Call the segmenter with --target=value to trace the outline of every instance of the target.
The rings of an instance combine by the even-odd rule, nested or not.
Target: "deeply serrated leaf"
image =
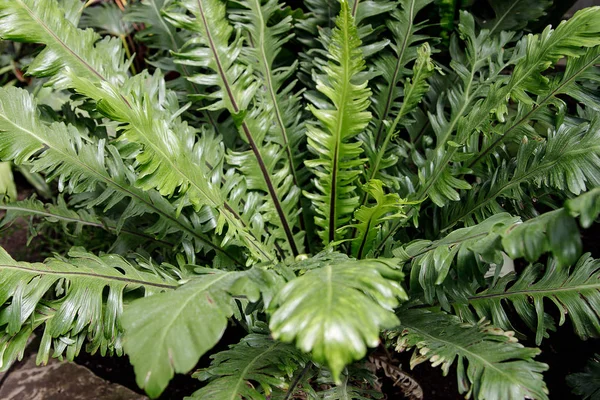
[[[344,366],[355,360],[361,359],[366,353],[368,347],[375,347],[379,342],[379,333],[381,329],[390,328],[397,325],[398,321],[392,310],[399,304],[399,299],[406,299],[406,294],[397,281],[403,275],[398,271],[393,269],[395,262],[382,259],[357,261],[349,259],[345,261],[326,263],[289,282],[277,295],[272,304],[270,326],[274,338],[284,342],[295,342],[297,347],[303,351],[309,352],[316,361],[327,364],[337,381]]]
[[[548,365],[532,360],[541,350],[534,348],[527,348],[516,342],[511,332],[505,332],[486,323],[481,323],[468,326],[463,325],[458,318],[444,313],[421,310],[408,310],[400,313],[401,323],[397,345],[397,351],[415,347],[415,351],[411,360],[411,367],[428,360],[435,366],[440,366],[446,376],[451,365],[457,363],[457,376],[459,391],[480,400],[504,399],[511,400],[521,400],[526,397],[542,400],[548,399],[546,386],[541,374],[548,369]]]

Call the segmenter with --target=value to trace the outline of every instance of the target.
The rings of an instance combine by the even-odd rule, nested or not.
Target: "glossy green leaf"
[[[375,200],[376,204],[371,206],[363,205],[355,212],[354,217],[358,223],[348,226],[356,228],[356,238],[352,240],[352,255],[360,259],[369,254],[372,248],[372,245],[378,233],[378,226],[387,219],[397,218],[400,215],[405,202],[395,193],[385,194],[382,182],[376,179],[368,182],[363,188],[366,193]]]
[[[360,49],[361,42],[347,2],[343,1],[340,13],[336,20],[336,27],[333,31],[331,42],[328,47],[329,61],[324,69],[326,76],[317,81],[317,90],[327,96],[328,102],[322,105],[309,105],[309,109],[318,121],[307,124],[307,141],[309,149],[316,157],[305,162],[316,177],[314,181],[317,192],[304,192],[312,202],[316,211],[315,224],[320,227],[319,234],[324,244],[340,239],[337,229],[350,221],[352,213],[359,205],[359,199],[355,193],[357,177],[362,173],[359,167],[364,161],[360,158],[362,151],[360,142],[356,141],[356,136],[365,129],[371,118],[371,114],[367,111],[370,93],[365,79],[361,72],[366,68]]]
[[[557,258],[560,265],[567,266],[574,264],[581,254],[582,246],[576,223],[564,209],[559,209],[516,226],[505,235],[502,240],[502,245],[510,257],[515,258],[523,257],[530,262],[536,262],[544,252],[552,252]]]
[[[125,330],[124,348],[135,370],[137,383],[152,397],[158,397],[175,373],[187,373],[195,366],[201,356],[213,347],[221,338],[234,311],[232,300],[233,295],[247,296],[252,302],[258,300],[260,293],[258,286],[249,279],[248,274],[206,269],[201,276],[193,278],[176,290],[166,293],[137,300],[127,307],[122,318],[122,323]]]
[[[600,320],[594,310],[600,299],[600,283],[598,285],[600,262],[585,254],[573,267],[560,266],[556,260],[551,259],[545,268],[539,264],[531,265],[517,277],[513,274],[506,275],[493,285],[475,293],[470,289],[461,295],[461,300],[453,305],[462,317],[473,320],[468,307],[472,307],[478,318],[487,317],[496,325],[504,329],[515,330],[508,316],[505,306],[506,302],[510,302],[519,316],[536,335],[536,342],[540,343],[554,327],[553,321],[545,312],[545,307],[554,304],[558,310],[560,316],[559,325],[565,324],[567,316],[571,321],[575,331],[581,338],[600,337]]]
[[[178,27],[194,32],[196,36],[177,57],[180,63],[208,69],[209,73],[195,74],[188,79],[192,82],[210,89],[211,93],[207,98],[212,104],[207,107],[211,110],[225,109],[230,112],[239,131],[241,139],[247,143],[246,151],[238,151],[230,153],[227,161],[238,168],[245,177],[249,189],[262,191],[265,195],[264,220],[272,223],[268,230],[279,246],[285,247],[294,257],[303,252],[300,243],[303,236],[293,233],[298,221],[298,211],[300,191],[293,179],[295,169],[289,159],[283,168],[277,168],[284,157],[289,156],[291,149],[285,145],[287,133],[275,144],[270,139],[270,125],[277,124],[282,128],[282,112],[276,98],[278,89],[284,91],[283,82],[274,80],[271,71],[274,55],[266,56],[267,51],[276,54],[277,36],[265,39],[264,34],[256,39],[256,44],[261,47],[258,51],[261,57],[258,68],[267,74],[269,102],[251,108],[259,85],[252,73],[255,62],[250,61],[248,66],[239,61],[243,48],[242,37],[233,38],[233,28],[227,19],[225,4],[218,0],[188,0],[178,2],[188,13],[169,13],[168,18]],[[267,6],[263,10],[258,3],[251,5],[255,13],[269,12]],[[263,26],[253,26],[263,33],[265,21],[259,21]],[[285,29],[287,23],[283,22],[278,29]],[[272,35],[278,35],[274,27]]]
[[[595,188],[575,198],[567,200],[565,207],[573,217],[579,216],[580,225],[584,228],[589,228],[600,213],[600,188]]]
[[[293,346],[269,339],[266,335],[253,333],[243,338],[238,344],[231,346],[229,350],[220,352],[212,356],[211,367],[196,372],[194,376],[203,381],[208,381],[207,385],[193,394],[191,398],[206,400],[236,399],[263,400],[272,394],[274,389],[286,390],[296,370],[301,369],[308,360]]]
[[[402,322],[398,335],[396,350],[401,351],[415,347],[411,363],[411,368],[425,361],[430,361],[433,366],[441,366],[445,376],[452,364],[457,363],[457,377],[459,392],[476,399],[496,399],[519,400],[525,398],[548,399],[548,392],[541,373],[548,369],[548,365],[532,360],[541,350],[534,348],[527,348],[517,342],[512,333],[503,331],[484,322],[471,325],[462,323],[458,318],[444,313],[421,310],[411,310],[399,313]]]
[[[600,396],[600,358],[598,354],[595,354],[587,363],[585,369],[581,372],[574,373],[567,376],[566,379],[567,383],[572,387],[573,393],[585,400],[589,399],[594,400]]]
[[[124,304],[134,298],[144,295],[148,296],[178,287],[175,279],[150,268],[143,269],[116,255],[95,256],[80,249],[71,249],[68,258],[57,257],[48,259],[43,263],[16,262],[0,247],[0,272],[3,282],[0,292],[0,303],[3,307],[0,313],[0,326],[2,330],[2,370],[8,369],[19,353],[21,354],[33,329],[43,325],[43,334],[37,358],[38,363],[48,363],[52,341],[61,338],[54,342],[54,357],[64,353],[70,361],[78,354],[84,342],[88,342],[89,350],[94,351],[100,348],[103,354],[107,351],[122,353],[122,337],[121,316]],[[50,292],[55,294],[53,301],[44,299]]]
[[[544,15],[546,10],[552,5],[552,1],[546,0],[531,2],[527,0],[493,0],[495,1],[487,1],[493,10],[495,17],[481,22],[481,26],[486,29],[489,29],[491,34],[497,34],[503,31],[513,31],[522,29],[532,22]]]
[[[489,263],[502,263],[501,249],[502,251],[501,240],[506,231],[518,223],[519,219],[504,213],[495,215],[474,226],[455,230],[443,238],[436,241],[416,240],[393,251],[394,255],[404,262],[410,262],[411,268],[411,291],[419,292],[423,291],[427,302],[433,302],[436,291],[436,286],[441,284],[447,279],[451,269],[456,269],[459,278],[467,280],[474,278],[481,280],[483,276],[489,269]],[[457,265],[453,268],[456,258],[458,258]]]
[[[378,346],[380,330],[396,326],[399,321],[392,310],[399,305],[399,301],[407,298],[405,292],[397,281],[403,275],[394,268],[395,264],[393,260],[363,260],[359,261],[348,259],[335,262],[326,262],[322,265],[289,282],[276,296],[271,307],[270,329],[274,338],[284,342],[294,342],[298,348],[305,352],[310,352],[314,360],[325,364],[331,369],[334,379],[338,380],[343,368],[352,361],[360,359],[365,355],[368,347]]]

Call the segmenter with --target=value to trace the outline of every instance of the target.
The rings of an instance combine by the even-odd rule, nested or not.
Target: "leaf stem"
[[[293,381],[288,390],[283,400],[290,400],[294,393],[296,388],[303,378],[308,372],[312,367],[313,363],[309,361],[308,360],[306,365],[300,373]]]
[[[130,67],[131,71],[133,75],[136,75],[137,73],[134,63],[132,59],[132,54],[130,49],[125,35],[120,35],[119,37],[121,41],[125,51],[128,59],[131,60]]]
[[[291,250],[294,257],[299,254],[292,231],[291,227],[287,220],[280,201],[263,159],[262,155],[246,122],[242,121],[240,125],[257,160],[258,164],[269,194],[272,200],[281,223]],[[201,0],[197,0],[200,17],[204,26],[209,47],[212,54],[217,65],[217,71],[223,83],[226,92],[232,106],[233,113],[237,115],[241,111],[238,105],[227,76],[225,72],[219,55],[212,37],[211,31],[205,14],[204,7]]]

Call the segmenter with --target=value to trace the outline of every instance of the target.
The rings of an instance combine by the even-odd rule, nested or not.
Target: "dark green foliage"
[[[600,276],[598,261],[584,255],[574,267],[562,267],[555,261],[550,261],[545,269],[541,264],[530,265],[518,278],[512,273],[501,278],[494,284],[480,291],[475,285],[450,294],[457,300],[451,305],[463,319],[472,321],[485,317],[502,329],[515,330],[509,320],[505,307],[506,302],[510,302],[517,313],[529,328],[536,333],[536,341],[539,345],[543,338],[548,336],[548,330],[554,330],[554,323],[545,312],[544,299],[549,300],[559,311],[561,326],[569,318],[577,334],[584,339],[591,337],[600,337],[600,321],[594,310],[600,296],[598,280]]]
[[[575,373],[567,376],[567,382],[573,389],[574,393],[580,396],[585,400],[595,400],[600,398],[600,364],[599,357],[596,353],[594,357],[589,360],[583,372]]]
[[[459,391],[477,399],[526,398],[547,399],[547,392],[541,373],[549,367],[545,364],[533,360],[540,350],[524,347],[516,341],[511,332],[505,332],[486,323],[461,324],[457,317],[440,312],[410,310],[399,314],[402,316],[401,333],[397,340],[396,349],[400,351],[409,348],[416,347],[411,362],[411,367],[428,360],[435,366],[439,365],[446,375],[452,364],[457,363],[457,376]]]
[[[210,368],[196,372],[195,376],[202,380],[207,380],[211,383],[193,394],[191,398],[204,399],[213,399],[234,398],[240,395],[244,398],[253,399],[264,399],[263,393],[270,395],[275,391],[285,391],[289,386],[288,381],[298,369],[302,369],[308,361],[295,347],[275,341],[262,334],[252,333],[226,351],[213,355],[214,360]],[[257,382],[262,389],[258,391],[246,382]]]
[[[77,0],[0,0],[0,36],[5,42],[0,97],[0,162],[11,162],[34,183],[44,200],[1,197],[2,228],[28,217],[33,234],[51,225],[89,248],[63,249],[43,263],[19,263],[0,249],[0,352],[3,371],[20,357],[33,330],[43,332],[39,363],[53,356],[72,360],[81,350],[129,356],[139,383],[151,397],[159,396],[175,373],[188,373],[222,338],[228,326],[235,323],[248,332],[227,350],[211,354],[212,364],[196,373],[202,384],[193,399],[382,399],[376,379],[364,361],[369,349],[392,344],[399,351],[414,347],[413,366],[425,361],[457,371],[460,392],[475,399],[548,399],[541,373],[548,367],[534,359],[540,350],[521,346],[517,340],[530,335],[539,343],[555,329],[552,306],[557,306],[559,326],[568,319],[581,338],[600,336],[599,263],[584,252],[579,227],[590,228],[600,213],[600,128],[599,111],[600,7],[581,10],[568,21],[527,35],[551,4],[546,1],[500,0],[481,7],[481,1],[381,0],[307,0],[296,10],[277,0],[152,0],[88,6]],[[506,256],[532,263],[519,273],[501,274]],[[584,396],[592,392],[577,375],[570,379]],[[87,234],[98,231],[104,240],[97,246]],[[521,321],[529,330],[514,331]]]

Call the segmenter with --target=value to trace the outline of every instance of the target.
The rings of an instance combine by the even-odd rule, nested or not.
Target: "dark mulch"
[[[143,395],[144,391],[140,389],[136,383],[133,367],[130,365],[127,357],[103,357],[98,354],[93,355],[83,352],[76,358],[75,362],[88,368],[96,375],[111,382],[116,383],[129,388]],[[168,387],[157,400],[180,400],[190,395],[200,387],[201,382],[188,375],[177,374],[170,382]]]

